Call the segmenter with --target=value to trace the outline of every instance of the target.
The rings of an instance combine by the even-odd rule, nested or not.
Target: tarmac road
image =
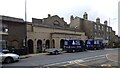
[[[72,67],[77,66],[81,67],[79,66],[85,66],[83,65],[88,66],[99,66],[103,65],[104,67],[104,64],[111,64],[109,63],[113,64],[112,61],[108,61],[106,58],[107,53],[108,54],[112,54],[112,52],[117,53],[118,51],[118,49],[105,49],[103,50],[88,51],[84,52],[70,53],[65,53],[57,55],[44,55],[46,54],[42,55],[37,55],[29,58],[23,59],[19,62],[8,64],[3,65],[4,68],[11,68],[9,67],[14,68],[14,67],[17,68],[15,67],[20,68],[36,68],[45,66],[49,66],[51,67],[52,65],[52,68],[56,66],[60,67],[62,66],[66,66],[64,65],[69,66],[74,66]],[[97,58],[95,62],[95,60],[90,60],[93,59],[94,59]],[[117,63],[114,64],[117,66]]]

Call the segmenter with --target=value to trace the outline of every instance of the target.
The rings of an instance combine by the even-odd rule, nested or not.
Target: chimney
[[[83,18],[87,20],[88,19],[88,15],[86,11],[83,16]]]
[[[74,20],[73,14],[70,18],[70,21]]]
[[[49,15],[48,13],[48,17],[51,17],[50,13]]]
[[[100,19],[99,16],[96,20],[96,23],[100,23]]]
[[[63,16],[61,19],[64,20]]]
[[[107,23],[108,23],[106,19],[104,22],[104,26],[105,24],[107,27]]]

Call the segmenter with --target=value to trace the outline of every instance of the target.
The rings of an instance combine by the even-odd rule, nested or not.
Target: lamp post
[[[27,20],[27,0],[25,0],[25,23]]]
[[[24,8],[25,12],[25,26],[26,30],[25,39],[25,45],[27,52],[28,55],[29,51],[27,39],[27,0],[25,0],[25,4]]]

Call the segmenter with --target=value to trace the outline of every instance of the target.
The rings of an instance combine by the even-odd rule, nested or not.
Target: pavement
[[[29,54],[20,56],[20,59],[23,59],[28,58],[34,56],[41,55],[45,55],[49,53],[37,53],[35,54]],[[65,53],[67,51],[64,51],[61,53]]]
[[[20,56],[20,59],[23,59],[35,56],[40,55],[44,55],[48,53],[38,53],[36,54],[29,54]]]

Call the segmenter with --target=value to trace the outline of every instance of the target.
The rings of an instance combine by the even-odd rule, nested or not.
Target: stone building
[[[83,18],[77,17],[76,15],[75,19],[73,16],[71,16],[70,21],[70,28],[78,27],[77,28],[78,30],[84,32],[85,32],[86,36],[88,36],[88,39],[100,39],[110,42],[108,43],[113,42],[115,41],[115,31],[111,29],[113,28],[107,25],[109,23],[106,21],[105,20],[103,25],[102,23],[101,25],[100,18],[97,18],[95,22],[90,20],[88,20],[88,15],[85,11],[85,15],[84,13]]]
[[[54,48],[63,48],[63,44],[64,44],[63,40],[66,39],[77,39],[86,40],[87,38],[87,36],[85,36],[85,33],[77,30],[76,28],[70,28],[69,24],[67,24],[64,20],[64,18],[60,18],[60,17],[56,15],[52,16],[49,14],[48,13],[48,17],[43,19],[40,19],[32,18],[32,22],[28,22],[27,27],[27,39],[28,43],[29,53],[35,53],[42,52],[45,50],[43,49]]]
[[[74,18],[72,15],[70,18],[70,24],[67,24],[67,22],[65,22],[63,17],[61,18],[57,15],[51,16],[49,13],[47,18],[40,19],[34,18],[32,18],[32,22],[25,22],[23,19],[11,17],[5,16],[0,16],[0,40],[3,40],[7,46],[4,46],[4,48],[8,47],[9,48],[13,47],[17,49],[17,48],[26,47],[27,47],[28,54],[29,53],[37,53],[44,52],[45,49],[52,48],[63,48],[63,44],[64,44],[63,40],[66,39],[77,39],[84,40],[84,41],[88,39],[100,39],[110,42],[108,43],[114,42],[116,37],[115,36],[115,31],[111,29],[113,28],[107,25],[107,21],[104,21],[104,24],[101,24],[100,19],[101,18],[97,18],[95,22],[90,20],[88,20],[88,15],[85,11],[85,15],[84,13],[83,18],[77,17]],[[1,44],[1,41],[0,42]]]
[[[25,24],[23,19],[17,18],[6,16],[0,16],[0,46],[3,46],[0,48],[17,48],[15,49],[23,47],[24,43],[25,45],[24,41],[26,37],[26,24]]]

